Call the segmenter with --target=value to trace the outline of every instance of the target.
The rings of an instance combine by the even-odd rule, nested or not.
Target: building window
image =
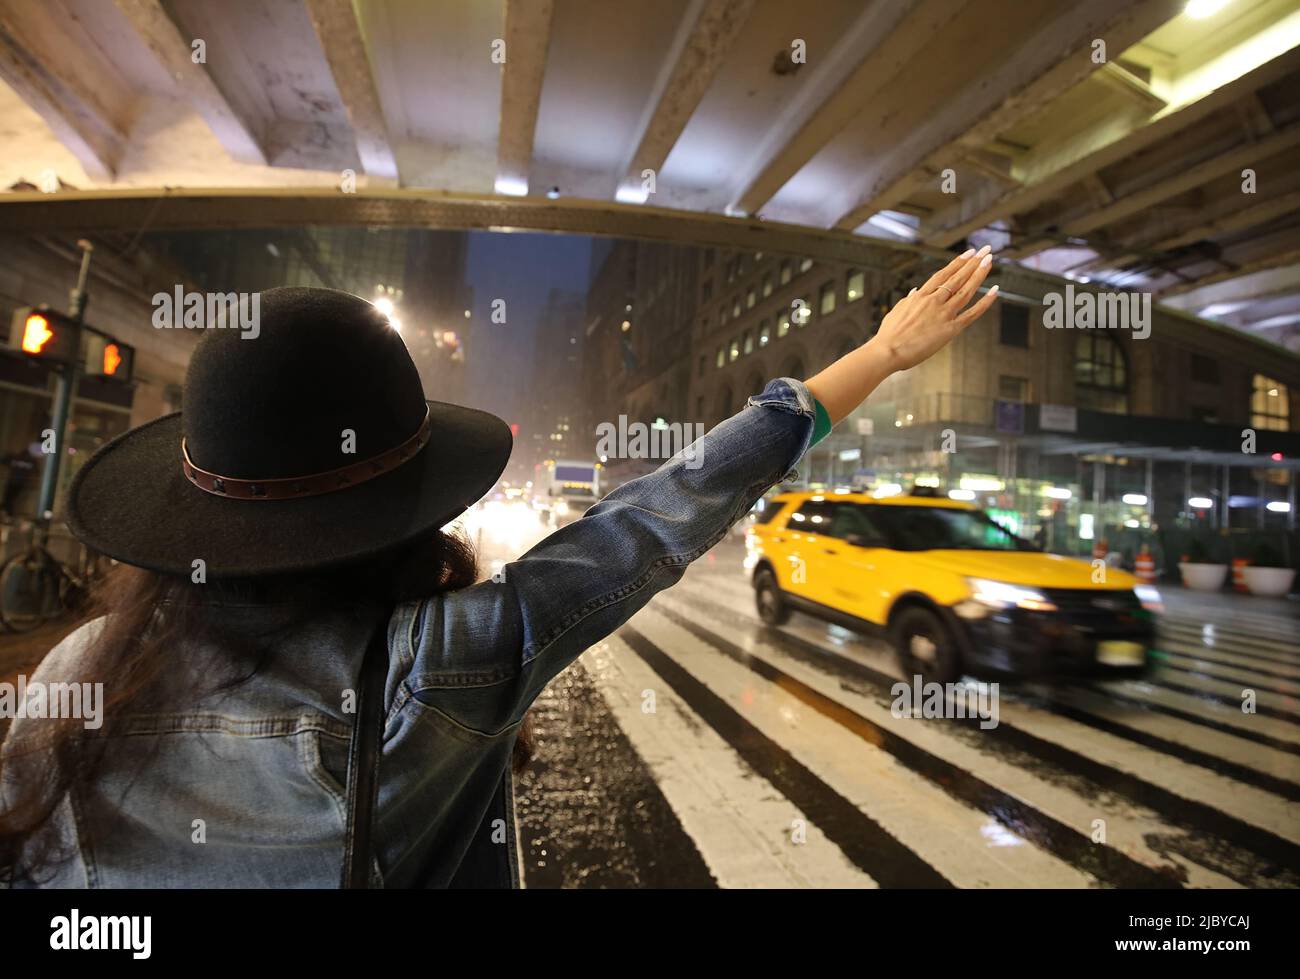
[[[822,316],[833,313],[836,307],[836,302],[835,287],[833,282],[828,282],[821,287],[819,297],[819,311]]]
[[[755,289],[751,287],[747,292],[746,301],[746,308],[751,308],[755,305],[757,296]]]
[[[1125,414],[1128,410],[1128,388],[1127,367],[1123,351],[1118,342],[1109,336],[1090,331],[1078,335],[1076,342],[1075,373],[1078,407],[1117,414]]]
[[[847,284],[846,300],[851,303],[861,298],[864,294],[864,273],[861,271],[853,271],[848,275]]]
[[[714,265],[716,249],[710,248],[704,251],[704,264],[707,269]]]
[[[1191,413],[1193,420],[1203,423],[1217,423],[1219,420],[1216,408],[1205,406],[1192,406]]]
[[[811,297],[801,297],[800,304],[794,307],[792,311],[792,318],[796,327],[802,327],[806,325],[811,317]]]
[[[764,320],[759,323],[758,342],[760,348],[767,346],[771,338],[771,329],[768,320]]]
[[[740,297],[736,296],[733,301],[732,312],[733,317],[739,317],[741,313],[742,309]]]
[[[786,284],[791,280],[792,274],[791,264],[789,260],[782,260],[780,267],[780,284]]]
[[[724,346],[719,346],[717,350],[716,361],[716,367],[721,368],[726,364],[726,352]]]
[[[705,400],[703,396],[697,396],[696,403],[696,410],[695,415],[697,419],[703,418],[705,414]]]
[[[1285,385],[1263,375],[1255,374],[1254,379],[1251,408],[1252,416],[1252,427],[1257,429],[1285,431],[1289,429],[1289,393]]]
[[[1000,375],[999,380],[999,392],[998,396],[1000,400],[1008,401],[1025,402],[1029,400],[1029,383],[1027,378],[1004,375]]]
[[[740,355],[740,344],[739,339],[734,339],[730,342],[729,353],[729,361],[735,361]]]
[[[712,284],[712,279],[705,281],[702,287],[701,296],[701,302],[708,302],[712,297],[713,293]]]
[[[729,311],[725,305],[721,307],[720,312],[719,321],[720,325],[724,325],[728,322],[729,316]]]
[[[1198,354],[1192,354],[1191,367],[1191,377],[1194,382],[1215,384],[1219,383],[1218,361],[1211,357]]]
[[[786,312],[782,312],[778,317],[777,322],[777,338],[785,337],[789,332],[790,328],[790,314]]]
[[[705,356],[701,355],[698,360],[697,375],[703,377],[706,371],[707,359]]]
[[[799,272],[804,272],[811,268],[813,264],[813,259],[805,257],[800,260]]]
[[[753,344],[754,344],[752,331],[748,330],[743,335],[743,355],[750,355],[753,351]]]
[[[1002,302],[1001,306],[999,332],[999,343],[1008,346],[1024,348],[1028,348],[1029,318],[1028,307],[1016,303]]]
[[[770,273],[765,273],[762,278],[762,296],[765,298],[771,295],[773,287],[772,277]]]

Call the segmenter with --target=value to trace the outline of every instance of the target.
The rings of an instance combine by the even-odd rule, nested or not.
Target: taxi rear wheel
[[[939,617],[926,608],[909,608],[900,615],[893,628],[894,644],[903,671],[909,675],[919,675],[926,681],[945,683],[958,681],[963,673],[960,653],[955,641]]]
[[[774,626],[784,624],[790,618],[791,610],[785,602],[775,577],[770,570],[764,569],[756,574],[754,582],[757,610],[762,621],[767,625]]]

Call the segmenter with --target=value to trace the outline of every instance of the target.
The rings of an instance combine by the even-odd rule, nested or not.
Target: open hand
[[[930,357],[988,309],[996,299],[998,289],[996,285],[971,306],[967,306],[991,268],[990,248],[986,245],[977,252],[971,249],[956,258],[896,304],[883,319],[875,340],[883,345],[890,358],[892,370],[902,370],[915,366]]]

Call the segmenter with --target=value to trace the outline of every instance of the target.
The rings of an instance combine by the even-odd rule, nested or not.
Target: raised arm
[[[544,686],[589,646],[613,632],[661,590],[679,581],[688,564],[714,545],[769,487],[786,477],[811,444],[820,414],[824,430],[853,410],[893,371],[909,368],[929,357],[991,305],[993,292],[966,308],[988,269],[986,250],[960,257],[892,308],[875,337],[806,382],[787,378],[773,380],[740,411],[652,473],[617,488],[574,523],[556,531],[504,570],[504,581],[484,583],[426,601],[413,621],[410,686],[420,702],[450,711],[470,700],[481,700],[482,715],[457,718],[477,730],[499,730],[518,720]],[[447,695],[470,686],[511,687],[509,697],[464,698]]]

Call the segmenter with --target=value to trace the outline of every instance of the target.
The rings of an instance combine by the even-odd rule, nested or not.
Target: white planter
[[[1243,571],[1244,580],[1251,594],[1262,596],[1284,596],[1289,593],[1296,574],[1295,570],[1287,568],[1260,567],[1246,566]]]
[[[1201,591],[1221,591],[1229,570],[1229,565],[1180,562],[1179,567],[1184,584],[1190,589]]]

